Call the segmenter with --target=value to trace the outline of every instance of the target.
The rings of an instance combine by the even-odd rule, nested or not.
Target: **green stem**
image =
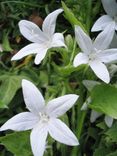
[[[92,15],[91,17],[92,11],[92,0],[88,0],[87,3],[88,3],[87,6],[87,15],[86,24],[88,32],[90,32],[91,22]]]
[[[73,61],[75,53],[76,47],[76,40],[74,40],[74,42],[72,54],[71,56],[69,65],[71,65]]]

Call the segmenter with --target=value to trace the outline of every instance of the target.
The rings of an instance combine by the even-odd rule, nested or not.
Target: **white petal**
[[[67,111],[74,105],[77,100],[79,96],[74,94],[67,94],[69,95],[65,95],[54,99],[48,102],[47,108],[47,112],[49,115],[49,116],[53,117],[57,117],[63,115]]]
[[[57,16],[62,12],[64,11],[62,9],[58,9],[54,11],[47,16],[44,21],[42,27],[44,33],[46,34],[50,37],[54,34],[55,30]]]
[[[22,85],[24,100],[27,108],[33,113],[38,115],[39,113],[44,107],[45,102],[41,93],[33,83],[27,80],[23,79],[22,81]]]
[[[46,36],[40,29],[37,25],[30,21],[24,20],[22,20],[19,22],[19,26],[21,34],[27,39],[32,42],[39,43],[41,44],[42,43],[48,40],[49,38],[46,37]]]
[[[9,129],[17,131],[22,131],[31,129],[36,125],[39,120],[38,117],[33,114],[29,112],[23,112],[25,113],[21,113],[17,115],[16,115],[7,121],[0,129],[0,131],[8,130]]]
[[[105,116],[105,119],[104,119],[107,126],[110,127],[112,126],[113,122],[113,118],[109,116]]]
[[[40,123],[40,124],[33,129],[31,133],[30,139],[31,143],[31,146],[34,156],[43,156],[46,146],[46,142],[47,134],[48,134],[47,127],[43,124]]]
[[[90,121],[91,123],[95,122],[96,119],[102,115],[102,114],[93,110],[91,112]]]
[[[78,44],[82,51],[87,54],[91,53],[92,49],[92,42],[90,38],[79,26],[75,26],[75,37]]]
[[[40,45],[36,43],[31,43],[33,44],[30,44],[21,49],[18,53],[13,56],[11,60],[13,61],[14,60],[18,60],[26,56],[31,54],[35,54],[39,52],[39,50],[40,52],[42,48],[42,44],[40,47]]]
[[[106,15],[104,15],[98,19],[94,24],[91,30],[92,32],[104,30],[106,27],[107,26],[109,26],[107,25],[113,21],[113,20],[110,16]]]
[[[109,47],[110,44],[113,38],[115,30],[115,22],[111,22],[104,30],[105,31],[103,31],[98,35],[93,44],[94,47],[98,50],[103,50]]]
[[[55,33],[53,36],[52,40],[51,47],[66,47],[66,46],[64,42],[64,38],[62,33]]]
[[[48,49],[42,49],[42,51],[38,52],[38,53],[35,58],[35,61],[34,61],[36,65],[40,64],[42,60],[43,60],[46,55]]]
[[[88,62],[88,56],[86,54],[82,53],[78,53],[75,57],[73,62],[73,66],[76,67],[82,64],[87,64]]]
[[[98,56],[102,62],[107,63],[117,62],[117,49],[109,49],[105,50],[99,53]]]
[[[89,64],[92,69],[98,78],[99,78],[106,83],[109,83],[110,82],[110,78],[109,73],[106,66],[104,64],[97,60],[90,62],[90,64]]]
[[[52,135],[50,136],[59,142],[64,144],[72,146],[76,146],[80,144],[79,143],[76,137],[73,133],[63,122],[58,119],[51,119],[49,123],[48,130],[49,130],[49,134]]]
[[[112,17],[117,15],[117,4],[116,0],[102,0],[102,3],[105,10],[108,15],[112,16]]]

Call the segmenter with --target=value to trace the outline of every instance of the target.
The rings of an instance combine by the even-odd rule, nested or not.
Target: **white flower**
[[[0,129],[0,131],[8,130],[9,129],[17,131],[22,131],[32,129],[32,131],[30,137],[31,145],[34,156],[42,156],[44,152],[46,145],[46,140],[48,133],[52,136],[51,137],[58,141],[67,145],[75,146],[79,144],[77,139],[70,129],[60,120],[61,119],[56,118],[62,115],[72,107],[78,98],[79,96],[72,94],[65,95],[55,99],[49,101],[47,105],[45,105],[45,102],[43,97],[39,90],[29,81],[25,80],[22,81],[23,94],[25,103],[27,108],[30,112],[24,112],[17,115],[12,118],[5,123]]]
[[[117,30],[117,4],[116,0],[102,0],[102,3],[105,10],[107,14],[108,15],[104,15],[97,20],[93,26],[91,30],[93,33],[93,31],[97,31],[104,30],[110,23],[113,28],[114,25],[114,29],[112,30]]]
[[[20,50],[17,54],[13,56],[11,60],[18,60],[30,54],[36,54],[35,60],[35,64],[39,64],[44,58],[46,54],[48,49],[54,47],[58,47],[63,46],[65,47],[63,34],[61,33],[53,33],[55,32],[56,20],[58,15],[64,10],[61,9],[59,9],[49,14],[45,19],[42,26],[42,32],[41,30],[37,25],[31,22],[26,20],[22,20],[19,22],[19,26],[21,34],[27,39],[33,43],[30,44]]]
[[[109,83],[110,79],[109,73],[105,64],[103,63],[109,63],[116,62],[117,60],[117,49],[106,49],[108,48],[110,43],[112,39],[113,27],[110,27],[110,25],[108,25],[103,32],[100,33],[95,40],[96,41],[91,41],[91,40],[87,34],[78,26],[75,26],[75,32],[76,40],[79,45],[80,49],[81,47],[82,52],[79,53],[75,56],[73,64],[76,67],[82,64],[88,64],[97,76],[99,78],[106,83]]]

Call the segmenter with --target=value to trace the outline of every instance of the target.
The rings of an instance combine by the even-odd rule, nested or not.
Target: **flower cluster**
[[[53,99],[46,103],[40,91],[36,87],[33,83],[27,80],[23,79],[22,84],[23,95],[26,106],[29,111],[27,112],[20,113],[16,115],[6,122],[0,129],[2,131],[10,129],[16,131],[23,131],[32,129],[30,136],[31,147],[33,152],[34,156],[43,156],[46,146],[46,142],[48,134],[53,138],[59,142],[67,145],[74,146],[80,145],[79,144],[78,140],[71,130],[58,118],[68,111],[76,102],[79,96],[75,94],[69,94]],[[75,68],[83,64],[85,64],[89,66],[97,77],[101,80],[106,83],[110,83],[110,76],[109,71],[107,65],[117,61],[117,48],[109,48],[112,43],[115,34],[115,30],[117,30],[117,5],[114,5],[115,1],[113,3],[113,9],[110,10],[110,8],[108,4],[108,0],[102,0],[102,3],[107,14],[98,19],[95,23],[91,30],[92,31],[103,31],[94,39],[96,40],[91,40],[88,34],[79,26],[75,24],[75,38],[77,43],[81,50],[74,58],[73,63],[73,67]],[[27,39],[33,43],[30,44],[23,48],[16,54],[12,57],[12,61],[21,59],[26,56],[32,54],[37,54],[34,61],[36,65],[40,64],[45,57],[49,48],[56,47],[62,47],[66,48],[64,37],[62,33],[55,33],[56,20],[59,14],[63,12],[63,9],[58,9],[48,15],[45,19],[42,26],[42,30],[35,24],[29,21],[25,20],[21,20],[19,23],[19,28],[22,35]],[[91,122],[93,122],[102,114],[92,110],[91,117]],[[105,116],[105,121],[109,127],[111,127],[113,120],[110,116]],[[90,103],[91,99],[89,96],[88,100],[88,104],[83,104],[85,105],[81,108],[86,107],[87,108]]]

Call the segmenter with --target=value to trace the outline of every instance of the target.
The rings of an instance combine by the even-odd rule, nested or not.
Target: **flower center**
[[[91,53],[88,55],[89,61],[92,61],[96,59],[96,54],[95,53]]]
[[[40,112],[39,115],[40,120],[43,122],[48,122],[49,120],[49,116],[45,113]]]

